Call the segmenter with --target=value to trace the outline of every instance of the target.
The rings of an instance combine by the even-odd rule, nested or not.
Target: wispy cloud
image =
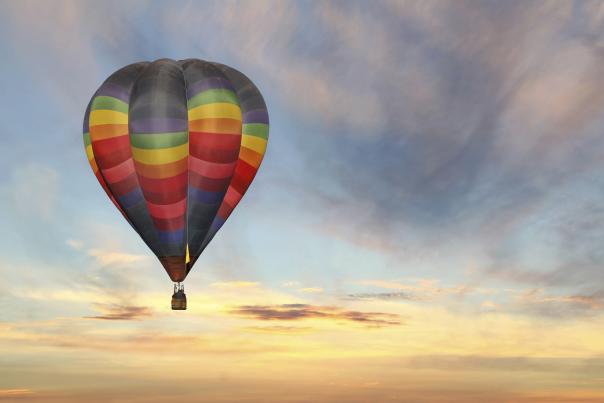
[[[376,312],[368,312],[352,311],[337,307],[327,306],[316,306],[305,304],[282,304],[280,305],[256,305],[240,306],[232,310],[231,313],[238,316],[265,321],[295,321],[309,319],[315,319],[328,320],[338,322],[350,322],[363,324],[369,327],[374,327],[395,326],[401,324],[400,317],[396,314]]]
[[[32,396],[35,392],[29,389],[21,388],[23,389],[0,389],[0,400],[14,399],[18,399],[22,397],[25,397]]]
[[[215,282],[209,285],[212,287],[225,290],[236,289],[248,289],[257,288],[260,286],[260,282],[244,281],[229,281],[227,282]]]
[[[300,292],[310,294],[319,294],[324,292],[323,288],[317,287],[304,287],[306,288],[301,288],[297,290],[300,291]]]
[[[126,306],[111,304],[101,304],[97,303],[93,304],[94,308],[100,312],[100,315],[90,316],[84,317],[87,319],[114,320],[141,320],[153,316],[153,312],[151,308],[142,306]]]
[[[88,251],[89,255],[93,257],[102,265],[116,265],[129,264],[143,261],[149,259],[149,256],[145,255],[139,255],[107,250],[94,248]]]
[[[604,80],[602,76],[604,8],[598,1],[567,2],[385,1],[372,3],[335,1],[322,3],[269,1],[163,4],[159,2],[5,2],[0,18],[2,76],[14,78],[4,85],[2,132],[0,167],[8,173],[0,182],[4,256],[0,289],[0,317],[17,319],[0,325],[0,348],[6,356],[0,378],[13,384],[0,391],[0,400],[46,400],[43,389],[28,385],[66,368],[58,385],[86,387],[79,374],[107,384],[106,374],[118,370],[120,388],[73,401],[173,401],[174,393],[204,380],[207,401],[290,399],[294,400],[397,401],[402,396],[414,401],[602,401],[602,345],[604,212],[602,198]],[[118,67],[137,60],[197,57],[225,62],[248,74],[261,89],[270,108],[273,135],[262,173],[244,202],[253,209],[240,209],[208,250],[204,277],[191,277],[189,285],[202,288],[186,318],[171,314],[166,300],[140,290],[153,287],[151,276],[141,275],[152,267],[163,277],[159,264],[134,241],[129,244],[115,236],[130,229],[104,217],[110,206],[88,170],[79,134],[82,110],[95,86]],[[173,375],[164,395],[148,389],[127,395],[122,390]],[[326,358],[337,357],[338,371],[325,371]],[[179,400],[198,400],[200,391],[194,389]],[[266,285],[301,277],[274,290]],[[367,333],[363,327],[381,327],[385,330]],[[417,275],[435,280],[403,280]],[[482,386],[503,385],[493,392]],[[286,247],[274,247],[275,237]]]
[[[411,294],[402,292],[389,292],[385,293],[357,293],[349,294],[344,298],[351,300],[400,300],[417,301],[422,299]]]
[[[84,247],[84,243],[82,240],[76,239],[70,239],[72,238],[65,240],[66,245],[67,245],[73,249],[76,250],[80,250]]]
[[[563,295],[547,294],[541,289],[532,289],[517,295],[515,299],[516,304],[515,308],[521,313],[556,318],[569,318],[574,319],[586,316],[592,316],[604,314],[604,295],[600,293],[589,295],[577,295],[579,294]]]
[[[357,283],[362,285],[401,291],[397,293],[364,293],[350,295],[363,296],[376,295],[377,297],[382,296],[382,299],[395,298],[413,300],[432,300],[436,298],[443,297],[453,296],[461,298],[469,294],[476,293],[490,293],[491,290],[486,289],[464,284],[455,286],[441,286],[438,280],[430,279],[420,279],[414,283],[405,283],[397,281],[383,280],[364,280]]]

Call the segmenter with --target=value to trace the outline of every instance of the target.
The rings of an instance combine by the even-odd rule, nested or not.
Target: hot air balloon
[[[261,163],[267,146],[269,123],[266,105],[257,87],[241,72],[222,64],[195,59],[179,60],[161,59],[151,62],[133,63],[113,73],[95,92],[86,109],[83,128],[86,153],[94,174],[112,202],[159,260],[174,283],[172,309],[186,309],[186,297],[182,283],[199,257],[238,204],[252,182]]]

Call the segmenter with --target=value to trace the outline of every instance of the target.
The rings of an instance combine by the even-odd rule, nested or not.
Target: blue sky
[[[91,2],[37,2],[0,0],[1,107],[0,182],[0,324],[6,325],[5,344],[38,337],[52,326],[112,313],[138,320],[103,322],[107,332],[160,330],[169,324],[189,333],[193,326],[162,311],[171,288],[164,270],[103,194],[87,163],[81,137],[81,124],[88,99],[103,80],[120,67],[140,60],[199,58],[228,64],[247,74],[261,90],[269,107],[271,135],[265,160],[248,194],[197,263],[186,283],[191,305],[197,305],[201,316],[215,314],[225,341],[240,324],[231,316],[250,315],[242,306],[282,306],[294,303],[392,314],[428,333],[430,325],[413,319],[431,313],[444,330],[452,323],[470,323],[477,345],[494,322],[511,331],[497,343],[503,356],[567,357],[584,360],[601,360],[604,346],[594,335],[603,318],[604,169],[604,81],[601,74],[604,44],[604,10],[599,2],[484,1],[360,2]],[[501,348],[540,337],[543,326],[552,331],[548,351]],[[1,385],[7,390],[47,388],[35,381]],[[582,340],[567,340],[578,349],[556,345],[554,337],[581,334]],[[465,356],[484,353],[467,346],[445,352]],[[409,347],[409,353],[438,352],[436,340],[427,347]],[[330,344],[314,334],[304,341],[306,347]],[[95,334],[86,319],[73,335]],[[30,353],[15,352],[10,362],[30,362]],[[326,309],[324,316],[346,321],[346,314]],[[393,356],[404,347],[390,344]],[[104,361],[91,358],[102,372]],[[202,319],[195,326],[208,330]],[[263,322],[265,315],[247,319]],[[131,312],[133,305],[147,310]]]

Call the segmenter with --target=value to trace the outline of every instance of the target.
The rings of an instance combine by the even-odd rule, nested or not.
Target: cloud
[[[315,319],[328,320],[338,322],[350,322],[364,324],[370,327],[380,327],[401,325],[401,322],[398,315],[389,313],[351,311],[336,307],[326,306],[316,306],[304,304],[283,304],[279,305],[247,305],[239,306],[231,311],[232,314],[243,317],[265,321],[270,321],[274,320],[283,321],[293,321],[309,319]]]
[[[71,112],[82,113],[82,107],[90,96],[95,84],[106,77],[106,62],[115,67],[145,51],[140,45],[133,45],[138,32],[128,20],[145,5],[132,3],[124,6],[118,14],[110,4],[102,5],[92,5],[74,1],[64,1],[61,7],[27,0],[8,4],[3,9],[7,18],[6,24],[12,39],[20,43],[28,43],[30,52],[19,51],[14,55],[17,62],[24,64],[30,73],[28,77],[41,89],[52,95],[56,104],[62,104],[65,109]],[[28,23],[40,15],[47,15],[47,19],[38,23],[34,28]],[[47,60],[42,64],[34,62],[41,54]],[[75,54],[78,58],[78,64],[72,63]]]
[[[94,308],[102,313],[100,315],[92,316],[85,316],[86,319],[115,320],[141,320],[153,316],[153,312],[149,307],[139,306],[127,306],[112,304],[104,304],[97,303],[93,304]]]
[[[60,182],[58,173],[53,169],[47,166],[36,163],[26,163],[14,169],[12,176],[10,185],[3,190],[8,193],[7,197],[13,201],[15,210],[26,217],[50,219],[55,211],[58,199]]]
[[[241,59],[258,54],[257,75],[266,82],[272,99],[291,99],[312,114],[309,125],[317,130],[304,129],[300,139],[292,132],[292,142],[309,173],[290,184],[297,202],[312,215],[306,221],[311,229],[361,248],[393,257],[402,266],[421,255],[432,266],[448,266],[447,257],[430,255],[465,250],[500,266],[522,268],[523,262],[516,262],[513,253],[529,255],[534,241],[526,231],[540,231],[551,210],[572,217],[582,217],[587,213],[564,208],[575,200],[558,200],[558,195],[593,193],[597,199],[604,151],[601,135],[604,81],[598,72],[602,61],[601,7],[586,2],[573,6],[556,3],[530,3],[480,4],[462,1],[454,5],[437,1],[424,4],[385,2],[368,9],[357,2],[341,8],[337,3],[324,3],[312,8],[306,24],[323,39],[314,43],[295,25],[298,15],[306,11],[294,6],[289,10],[277,9],[276,15],[285,15],[286,29],[263,8],[256,16],[268,25],[263,33],[254,33],[253,45],[240,54]],[[564,265],[564,277],[587,277],[593,282],[600,280],[602,271],[597,267],[598,247],[594,241],[577,253],[590,260],[573,273],[573,262]],[[354,106],[345,101],[327,109],[322,101],[333,102],[321,89],[325,84],[339,99],[350,87],[363,94]],[[272,48],[269,34],[282,29],[284,34]],[[566,247],[550,253],[551,259],[565,260]],[[302,102],[308,94],[322,99],[316,103]],[[339,108],[351,115],[365,122],[352,122]],[[311,62],[299,64],[297,54],[303,55]],[[450,274],[466,268],[448,267]],[[312,74],[325,83],[315,85]],[[584,183],[583,190],[573,187],[579,181]],[[379,114],[373,114],[373,104],[378,105]],[[526,270],[538,275],[532,266]]]
[[[18,389],[0,389],[0,399],[3,400],[11,398],[18,399],[22,397],[28,397],[33,395],[34,393],[35,392],[30,389],[22,388]]]
[[[317,287],[308,287],[304,288],[301,288],[297,290],[304,293],[315,294],[319,294],[324,292],[323,288]]]
[[[353,86],[344,77],[350,76],[351,69],[339,60],[335,60],[329,55],[336,54],[320,46],[307,52],[299,52],[298,40],[303,40],[301,19],[310,11],[296,3],[268,2],[243,3],[239,2],[223,2],[220,7],[212,7],[202,10],[192,5],[181,8],[167,8],[164,19],[165,29],[173,32],[176,26],[189,26],[193,28],[187,33],[190,38],[199,38],[211,33],[215,37],[224,37],[229,39],[216,44],[210,43],[200,45],[204,52],[212,54],[223,54],[235,65],[246,65],[248,73],[261,88],[272,88],[265,93],[274,93],[278,99],[268,98],[269,106],[282,103],[295,110],[305,119],[323,123],[333,127],[350,127],[367,134],[377,126],[383,126],[385,119],[382,113],[380,94],[367,83],[357,80]],[[330,37],[331,24],[314,22],[318,30],[326,31],[322,38]],[[324,10],[322,6],[315,6],[309,13],[319,21]],[[204,26],[194,23],[200,18],[209,14],[213,15],[211,23]],[[305,18],[304,28],[310,20]],[[349,113],[352,111],[363,111],[363,113]],[[250,25],[258,28],[249,30]]]
[[[580,358],[562,357],[540,357],[473,355],[426,355],[422,356],[409,357],[405,360],[407,365],[415,368],[428,369],[439,369],[471,371],[475,370],[479,371],[484,370],[510,371],[529,370],[539,372],[565,372],[570,370],[575,373],[580,372],[592,373],[596,378],[604,369],[604,362],[602,357],[584,357]]]
[[[469,294],[482,293],[490,293],[491,290],[468,285],[460,285],[447,287],[439,285],[439,281],[432,279],[418,279],[415,284],[408,284],[396,281],[382,280],[367,280],[356,282],[361,285],[402,291],[395,293],[368,293],[352,294],[348,296],[373,296],[378,299],[403,299],[421,301],[433,300],[439,298],[452,296],[462,298]]]
[[[514,308],[520,312],[525,314],[541,316],[558,319],[564,318],[569,319],[600,315],[604,314],[604,294],[580,295],[575,294],[567,295],[557,295],[547,294],[541,289],[533,289],[524,292],[516,296]]]
[[[212,287],[225,290],[238,289],[248,289],[261,287],[259,282],[243,281],[229,281],[227,282],[215,282],[209,285]]]
[[[80,250],[83,248],[84,244],[85,243],[81,240],[75,239],[67,239],[65,242],[68,246],[75,250]]]
[[[95,248],[88,250],[88,254],[96,259],[100,264],[104,266],[115,265],[125,265],[140,262],[149,259],[149,256],[145,255],[140,255],[106,250],[102,249]]]
[[[480,305],[480,308],[482,312],[493,312],[498,311],[499,307],[499,305],[493,301],[489,300],[485,300],[487,301],[483,301]]]
[[[119,314],[123,308],[103,308],[107,314],[88,318],[59,318],[48,321],[24,322],[0,329],[0,344],[5,347],[16,345],[19,352],[23,346],[54,347],[69,351],[86,350],[98,351],[104,356],[115,353],[122,355],[141,354],[154,357],[161,352],[166,352],[183,357],[191,357],[196,354],[233,354],[237,355],[259,353],[263,354],[283,351],[283,346],[263,342],[263,338],[251,339],[249,334],[245,337],[225,337],[225,333],[191,328],[174,332],[155,331],[148,327],[142,327],[132,321],[108,315]],[[123,321],[119,326],[114,325],[116,321]],[[125,312],[131,312],[126,307]],[[155,316],[151,320],[158,320]]]
[[[390,292],[388,293],[358,293],[350,294],[346,295],[345,299],[350,300],[400,300],[415,301],[422,300],[411,294],[402,292]]]
[[[600,247],[602,237],[604,237],[604,211],[598,194],[585,191],[583,187],[593,188],[599,174],[595,173],[582,181],[577,181],[575,189],[571,189],[541,206],[543,218],[529,220],[530,231],[525,227],[524,241],[513,234],[508,234],[492,244],[487,251],[491,259],[485,270],[487,276],[512,283],[516,283],[538,288],[547,287],[554,288],[573,287],[577,293],[596,293],[602,290],[601,284],[604,280],[604,273],[601,269],[601,263],[604,258],[604,253]],[[531,250],[522,247],[529,236],[531,243]],[[539,261],[535,262],[535,255],[540,255]]]

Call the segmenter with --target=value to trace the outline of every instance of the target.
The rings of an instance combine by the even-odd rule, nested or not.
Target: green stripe
[[[83,137],[85,146],[87,146],[91,144],[91,142],[90,133],[88,132],[84,133],[83,132]]]
[[[261,123],[249,123],[247,124],[243,124],[242,130],[242,134],[254,136],[262,138],[268,140],[269,125]]]
[[[131,145],[137,148],[148,149],[156,149],[174,147],[188,142],[188,132],[184,131],[182,132],[156,133],[152,134],[130,134]]]
[[[219,102],[230,103],[237,105],[239,105],[239,101],[235,93],[229,90],[225,89],[211,89],[202,92],[196,95],[188,101],[188,110],[201,105],[215,103]]]
[[[116,98],[108,96],[98,96],[94,98],[91,107],[91,111],[96,110],[112,110],[121,112],[128,113],[128,104]]]

